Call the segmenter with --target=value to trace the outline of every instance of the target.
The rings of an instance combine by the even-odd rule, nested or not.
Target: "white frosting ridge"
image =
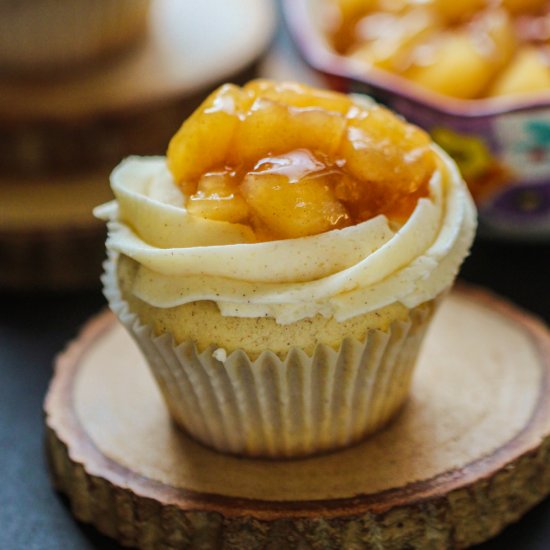
[[[111,184],[117,200],[97,208],[95,214],[109,222],[108,249],[131,257],[140,264],[133,290],[136,296],[154,306],[164,308],[199,300],[215,301],[223,315],[249,317],[272,316],[280,323],[289,323],[318,314],[333,316],[340,321],[398,301],[411,308],[436,296],[449,287],[470,247],[475,231],[475,207],[455,165],[441,149],[433,147],[442,162],[431,179],[429,197],[420,199],[413,213],[402,227],[393,229],[385,216],[380,215],[357,225],[308,237],[260,243],[254,242],[254,234],[247,226],[198,218],[186,213],[182,194],[173,182],[163,158],[128,158],[111,175]]]

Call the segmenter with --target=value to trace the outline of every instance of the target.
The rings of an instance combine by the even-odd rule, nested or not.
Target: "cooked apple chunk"
[[[376,12],[365,17],[358,23],[358,31],[363,41],[351,49],[349,53],[351,59],[363,62],[371,66],[395,72],[402,72],[407,68],[410,62],[410,51],[419,43],[437,32],[441,26],[437,13],[433,10],[421,7],[402,14]]]
[[[305,237],[360,222],[382,213],[390,216],[412,211],[419,197],[427,192],[426,184],[435,167],[429,138],[424,132],[406,123],[385,109],[338,93],[322,91],[294,83],[277,83],[261,80],[250,83],[241,89],[234,86],[224,86],[210,96],[181,128],[171,142],[168,151],[168,164],[176,182],[185,194],[187,213],[207,219],[250,225],[259,240]]]
[[[346,139],[342,140],[339,155],[345,160],[347,172],[359,181],[367,182],[385,197],[386,202],[392,202],[396,196],[414,192],[427,180],[434,169],[433,153],[429,148],[429,138],[425,132],[402,121],[382,107],[372,107],[364,117],[350,120],[348,126]]]
[[[230,84],[226,84],[211,94],[191,116],[186,120],[170,142],[167,153],[168,165],[176,181],[185,193],[189,194],[194,192],[197,179],[206,172],[224,163],[227,158],[238,123],[237,113],[245,106],[248,99],[239,87]]]
[[[550,67],[542,52],[536,48],[530,47],[525,47],[520,50],[516,56],[504,71],[498,77],[489,90],[488,96],[503,96],[522,93],[531,93],[550,89]]]
[[[304,148],[314,151],[322,151],[330,155],[334,153],[339,145],[345,131],[346,121],[342,115],[315,106],[310,108],[297,108],[289,106],[282,102],[260,97],[255,101],[250,110],[238,126],[229,160],[234,164],[239,162],[247,166],[267,155],[277,155],[300,148]]]
[[[339,93],[326,90],[315,89],[306,85],[289,82],[274,83],[268,80],[262,79],[252,81],[243,87],[243,91],[254,94],[254,97],[262,97],[269,100],[278,102],[291,107],[313,109],[322,109],[325,111],[346,114],[353,105],[352,99]]]
[[[240,195],[234,174],[222,173],[214,173],[204,174],[199,181],[196,193],[189,197],[186,207],[189,213],[209,219],[234,223],[241,223],[246,221],[249,215],[249,208],[245,200]]]
[[[266,159],[257,165],[255,170],[246,175],[241,186],[241,192],[251,208],[270,234],[278,238],[294,238],[317,234],[333,229],[343,227],[350,224],[350,217],[342,204],[336,199],[333,189],[333,179],[338,176],[329,172],[305,151],[296,151],[294,154]]]

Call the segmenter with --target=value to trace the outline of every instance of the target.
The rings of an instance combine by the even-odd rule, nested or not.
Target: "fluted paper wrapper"
[[[420,306],[411,310],[408,319],[393,322],[387,330],[370,330],[363,341],[345,337],[338,349],[319,343],[311,356],[298,348],[291,348],[283,360],[271,351],[262,352],[254,361],[242,350],[235,350],[222,361],[215,345],[200,352],[192,341],[176,345],[170,333],[155,337],[151,327],[144,325],[121,298],[114,271],[114,260],[107,261],[103,279],[104,291],[112,309],[131,334],[145,356],[161,390],[171,414],[176,422],[195,439],[219,451],[251,456],[280,457],[298,457],[345,447],[378,430],[396,414],[406,400],[419,348],[434,308]]]
[[[0,4],[0,67],[6,67],[15,71],[31,71],[68,66],[80,61],[89,60],[109,52],[120,49],[145,31],[150,0],[19,0]]]

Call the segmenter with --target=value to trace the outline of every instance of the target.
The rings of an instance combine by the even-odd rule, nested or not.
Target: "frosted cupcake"
[[[475,209],[454,163],[420,131],[382,108],[363,100],[290,83],[253,82],[241,89],[228,84],[215,91],[182,126],[169,145],[167,158],[129,158],[113,171],[111,182],[116,200],[97,209],[95,214],[108,221],[110,258],[104,278],[105,291],[113,310],[127,327],[148,360],[174,420],[195,439],[217,450],[252,456],[286,457],[303,456],[346,446],[383,427],[405,404],[419,348],[437,303],[451,285],[475,235]]]
[[[50,70],[60,70],[91,61],[123,49],[145,35],[151,0],[0,0],[0,69],[29,74],[44,73]]]

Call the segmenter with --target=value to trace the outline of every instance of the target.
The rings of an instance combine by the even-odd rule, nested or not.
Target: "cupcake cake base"
[[[73,344],[58,358],[55,375],[45,402],[49,460],[55,487],[68,496],[74,515],[124,545],[142,548],[194,547],[209,548],[370,548],[463,548],[490,538],[550,493],[550,333],[541,323],[483,291],[462,288],[448,296],[434,320],[420,357],[411,397],[401,414],[385,430],[348,449],[307,459],[282,461],[237,458],[209,450],[187,437],[172,423],[146,364],[129,336],[109,312],[92,320]]]

